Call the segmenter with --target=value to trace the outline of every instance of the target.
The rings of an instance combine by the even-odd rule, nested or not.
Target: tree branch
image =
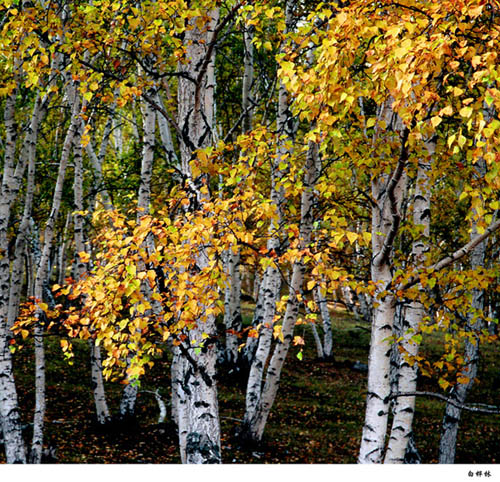
[[[395,197],[395,190],[403,175],[408,157],[407,141],[409,134],[409,129],[405,127],[401,136],[401,151],[397,166],[392,176],[387,185],[386,194],[389,200],[391,209],[392,221],[390,229],[385,238],[382,248],[374,260],[374,263],[381,264],[388,259],[389,254],[392,249],[393,243],[398,231],[401,219],[401,218]]]
[[[389,400],[394,399],[399,397],[416,396],[424,396],[436,398],[446,402],[460,409],[464,410],[478,413],[495,414],[500,414],[500,407],[488,405],[486,407],[490,408],[480,408],[485,405],[483,404],[465,405],[451,398],[441,394],[432,392],[422,391],[416,391],[414,392],[405,392],[393,394],[388,397]]]
[[[477,236],[452,254],[445,257],[436,263],[427,268],[426,267],[426,272],[431,273],[445,268],[454,262],[460,259],[471,252],[474,248],[494,232],[500,228],[500,219],[493,222],[485,229],[484,233]],[[404,290],[418,283],[419,275],[413,275],[407,283],[398,288]],[[498,211],[496,211],[493,217],[494,220],[497,217]]]

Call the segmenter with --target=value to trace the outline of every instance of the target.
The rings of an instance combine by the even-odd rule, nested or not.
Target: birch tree
[[[226,255],[226,262],[227,284],[225,291],[224,323],[226,328],[226,348],[225,346],[226,360],[231,367],[237,365],[238,359],[239,340],[238,335],[242,329],[241,300],[241,287],[240,254],[230,249]],[[244,24],[243,29],[244,57],[244,64],[242,84],[242,133],[244,134],[252,129],[252,125],[254,102],[253,96],[254,72],[253,26]],[[248,350],[253,350],[249,346]]]
[[[255,423],[260,408],[262,393],[262,384],[265,365],[271,349],[274,317],[276,310],[276,303],[280,297],[281,277],[278,266],[272,261],[266,268],[262,277],[256,311],[262,318],[257,347],[251,364],[246,393],[246,405],[242,433],[242,437],[251,440],[261,440],[263,428],[257,431]],[[277,143],[277,154],[271,168],[272,182],[270,200],[276,211],[276,218],[271,221],[268,232],[269,237],[266,246],[268,253],[276,253],[280,251],[281,240],[279,234],[283,219],[284,189],[280,182],[285,173],[291,148],[290,143],[294,135],[295,126],[290,108],[288,93],[285,86],[280,84],[278,94],[277,132],[280,139]],[[295,5],[294,1],[287,1],[285,7],[285,16],[286,32],[290,31],[292,24],[292,17]]]
[[[270,412],[277,394],[281,373],[289,347],[292,341],[294,328],[298,318],[302,288],[306,272],[306,265],[303,258],[299,254],[293,265],[288,297],[280,335],[277,340],[276,345],[267,370],[265,383],[260,396],[260,400],[252,419],[247,421],[251,435],[253,440],[260,441]],[[301,209],[299,235],[299,252],[305,252],[310,245],[314,218],[313,207],[314,195],[314,185],[318,176],[317,168],[318,144],[311,141],[305,166],[304,186],[301,198]]]
[[[461,373],[461,383],[456,384],[451,391],[451,398],[457,402],[459,406],[463,405],[475,381],[477,375],[480,353],[480,335],[485,326],[484,318],[485,314],[485,290],[480,288],[474,288],[471,294],[471,308],[467,315],[466,324],[466,330],[473,335],[464,340],[464,367]],[[455,458],[459,424],[462,410],[454,404],[447,402],[442,425],[442,432],[439,447],[439,463],[448,464],[454,463]],[[486,250],[488,241],[485,239],[473,248],[470,255],[470,263],[472,271],[485,266]],[[479,225],[480,213],[484,208],[484,197],[479,194],[479,206],[472,209],[472,227],[470,235],[471,241],[479,235]],[[487,165],[484,158],[480,158],[477,162],[475,168],[475,179],[480,182],[487,175]],[[493,106],[489,107],[485,102],[484,117],[488,124],[492,121],[494,114]]]
[[[45,362],[43,301],[44,297],[44,286],[48,279],[48,265],[50,252],[55,231],[55,224],[60,210],[65,174],[72,148],[74,138],[80,122],[81,105],[75,87],[71,85],[67,93],[67,100],[71,110],[70,123],[64,141],[61,153],[50,213],[45,225],[40,262],[37,268],[34,286],[34,295],[36,300],[40,300],[41,305],[36,314],[37,320],[34,329],[35,363],[35,407],[33,437],[30,458],[31,463],[41,463],[43,444],[44,421],[46,409],[45,380]]]
[[[150,213],[151,191],[151,184],[154,156],[155,136],[156,114],[153,108],[146,102],[143,103],[143,131],[142,156],[140,182],[138,197],[138,211],[137,215],[138,219]],[[124,388],[120,404],[120,416],[125,419],[129,418],[133,416],[138,390],[138,385],[136,381],[128,376],[127,383]],[[154,248],[149,237],[145,247],[151,252]],[[150,298],[147,284],[143,287],[147,291],[146,296]],[[152,96],[155,97],[155,92]]]
[[[9,297],[9,287],[10,269],[8,253],[8,241],[7,232],[12,204],[19,189],[20,176],[25,167],[19,164],[16,177],[15,155],[17,140],[17,134],[15,126],[15,103],[17,92],[15,91],[6,99],[4,108],[5,138],[5,150],[3,162],[2,193],[0,203],[0,251],[2,255],[0,259],[0,278],[1,282],[0,299],[0,408],[2,427],[7,463],[25,463],[26,459],[25,449],[21,431],[17,393],[14,379],[11,354],[8,343],[9,337],[7,322]],[[37,129],[37,123],[33,128]]]
[[[216,348],[212,341],[196,356],[188,356],[192,346],[196,346],[204,339],[203,334],[208,335],[208,340],[213,339],[216,332],[214,315],[208,315],[186,334],[187,338],[177,349],[181,352],[176,354],[178,364],[173,377],[179,434],[181,457],[183,463],[221,463],[220,430],[215,372]],[[192,205],[198,207],[209,194],[204,178],[193,176],[190,163],[197,149],[210,145],[212,141],[214,125],[213,98],[215,86],[214,65],[215,45],[217,38],[217,27],[219,20],[219,9],[214,7],[204,12],[206,21],[199,27],[199,18],[194,17],[189,20],[189,26],[185,33],[184,43],[186,51],[187,64],[180,66],[180,70],[184,75],[179,79],[178,92],[178,124],[182,132],[180,143],[180,156],[181,168]],[[206,252],[201,248],[196,259],[197,266],[202,269],[208,265],[209,260]]]
[[[84,177],[82,135],[84,128],[84,124],[82,120],[73,141],[74,184],[73,185],[75,211],[74,216],[74,243],[75,247],[74,260],[75,265],[76,279],[81,279],[88,271],[88,266],[83,257],[86,253],[90,257],[85,240],[84,225],[83,180]],[[110,412],[107,404],[102,373],[101,358],[100,348],[95,344],[94,340],[89,340],[91,380],[97,421],[99,424],[103,425],[110,421]],[[97,177],[98,181],[102,179],[102,172],[100,168],[100,164],[96,158],[98,171]],[[91,146],[86,151],[95,155]],[[102,197],[107,198],[107,192],[104,192]],[[86,102],[81,103],[84,107]]]
[[[422,228],[420,236],[413,242],[412,251],[412,260],[418,269],[424,266],[426,259],[426,254],[429,250],[428,240],[430,235],[430,218],[431,214],[429,173],[433,156],[435,152],[435,141],[431,139],[426,142],[428,157],[418,161],[417,175],[415,183],[415,193],[413,199],[413,219],[414,225]],[[403,352],[399,359],[397,370],[396,392],[404,392],[408,393],[416,391],[418,364],[409,362],[407,355],[412,361],[418,354],[419,344],[412,340],[413,335],[417,333],[426,313],[425,307],[418,301],[411,301],[407,307],[403,308],[402,343]],[[398,397],[393,408],[394,416],[387,451],[385,458],[385,463],[403,463],[412,431],[412,424],[415,411],[415,397]]]
[[[408,156],[407,145],[408,130],[403,127],[390,107],[391,99],[380,107],[380,121],[384,122],[400,135],[400,152],[397,166],[389,176],[381,176],[372,181],[372,196],[374,203],[372,210],[372,250],[371,279],[376,287],[375,299],[368,364],[368,381],[365,419],[359,457],[359,463],[381,463],[385,449],[385,440],[388,420],[390,387],[390,338],[392,334],[396,305],[396,297],[385,289],[392,282],[392,249],[401,219],[400,212],[406,180],[405,169]]]

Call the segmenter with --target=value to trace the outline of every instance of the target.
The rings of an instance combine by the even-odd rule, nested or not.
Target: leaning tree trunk
[[[416,392],[417,387],[417,379],[418,365],[415,360],[419,349],[419,344],[412,341],[412,336],[417,333],[426,313],[425,309],[421,302],[416,300],[411,302],[403,309],[402,326],[402,334],[403,340],[401,344],[403,352],[399,357],[399,366],[397,370],[397,391],[404,393]],[[428,159],[421,159],[418,166],[413,207],[413,219],[414,225],[423,227],[422,233],[413,244],[412,251],[412,256],[417,270],[424,267],[426,254],[429,248],[428,243],[430,232],[430,190],[429,173],[435,150],[435,141],[431,140],[425,143],[429,155]],[[412,433],[412,427],[415,409],[415,397],[397,397],[394,403],[392,427],[384,463],[404,463],[408,446]],[[411,357],[413,362],[409,363],[405,356]]]
[[[375,203],[372,209],[372,254],[371,280],[376,287],[368,365],[368,381],[365,419],[358,463],[382,463],[385,449],[385,441],[388,423],[390,386],[390,361],[391,345],[388,337],[392,335],[396,304],[395,295],[386,291],[392,280],[392,253],[393,243],[399,228],[400,220],[400,210],[406,179],[404,171],[407,159],[407,144],[408,130],[397,125],[393,129],[400,132],[401,152],[396,166],[391,175],[382,175],[372,178],[372,197]],[[390,107],[390,99],[380,107],[379,120],[384,120],[388,126],[397,121]]]
[[[254,298],[256,302],[252,320],[252,328],[256,329],[262,322],[264,310],[264,288],[263,279],[261,280],[257,272],[255,275]],[[246,367],[251,367],[254,359],[258,343],[258,337],[248,336],[244,345],[242,360]]]
[[[239,345],[239,339],[238,335],[242,329],[241,302],[241,286],[240,255],[239,250],[235,252],[230,248],[225,255],[225,268],[227,279],[227,285],[225,291],[225,301],[224,322],[226,330],[226,336],[225,359],[229,367],[236,367],[238,363],[239,353],[238,349]],[[253,117],[252,112],[254,105],[252,91],[254,80],[254,66],[253,33],[254,28],[251,26],[244,26],[243,38],[244,42],[244,55],[243,59],[244,65],[242,84],[242,130],[243,134],[251,130]],[[247,354],[253,352],[253,347],[249,346]]]
[[[91,203],[91,209],[95,207],[96,201],[101,203],[104,208],[108,211],[114,209],[109,193],[105,186],[103,174],[103,164],[107,148],[109,144],[113,123],[115,109],[113,108],[105,124],[99,148],[96,153],[92,144],[88,142],[85,147],[87,155],[91,162],[95,181],[96,194]],[[91,381],[96,411],[96,418],[99,424],[106,424],[111,418],[109,409],[107,405],[101,359],[101,347],[97,345],[95,340],[91,338],[89,341],[90,355]],[[84,125],[82,120],[81,128],[83,129]]]
[[[466,330],[474,335],[472,340],[466,336],[464,344],[464,367],[461,375],[469,381],[465,383],[457,383],[453,388],[450,395],[459,405],[463,405],[477,375],[479,360],[479,346],[481,333],[485,326],[482,314],[485,306],[484,299],[485,294],[483,289],[472,289],[471,309],[467,316]],[[447,402],[443,421],[439,449],[439,464],[453,464],[455,460],[456,446],[460,419],[462,409]],[[475,247],[470,256],[470,263],[473,270],[480,268],[484,265],[487,243],[486,239]],[[476,174],[479,179],[483,179],[487,170],[485,159],[481,158],[476,164]],[[477,214],[473,208],[473,217],[471,239],[475,238],[478,234],[478,223],[474,218]],[[478,312],[480,316],[476,318]]]
[[[7,322],[8,329],[11,328],[17,317],[18,313],[23,281],[23,276],[25,268],[25,258],[27,239],[29,233],[35,181],[35,155],[36,151],[35,146],[31,143],[28,147],[28,169],[23,214],[18,233],[15,246],[15,252],[10,283],[9,302]]]
[[[239,341],[238,335],[241,331],[242,327],[241,304],[241,285],[240,262],[240,255],[238,251],[236,253],[230,248],[225,254],[225,267],[227,280],[227,284],[225,288],[224,313],[224,323],[226,331],[226,340],[225,355],[224,359],[228,366],[233,368],[237,365]]]
[[[281,276],[277,265],[273,262],[265,269],[261,283],[256,311],[262,309],[262,318],[257,347],[250,368],[246,393],[246,406],[241,437],[250,441],[260,441],[261,433],[257,428],[256,421],[261,417],[260,413],[262,400],[262,385],[265,366],[271,350],[274,318],[281,285]],[[280,139],[277,144],[277,154],[272,166],[271,202],[277,213],[277,218],[271,221],[268,232],[269,236],[266,246],[268,253],[278,253],[281,242],[280,233],[283,216],[284,191],[279,181],[284,175],[287,167],[283,168],[283,164],[287,166],[290,153],[285,139],[290,140],[294,137],[295,125],[290,108],[288,93],[284,85],[280,82],[279,91],[277,121],[277,132]],[[293,18],[294,1],[286,1],[286,31],[290,30]]]
[[[261,441],[266,423],[278,390],[281,372],[293,335],[294,328],[298,317],[300,304],[299,297],[301,293],[306,269],[304,262],[300,256],[293,264],[289,293],[282,325],[282,340],[278,339],[271,359],[268,366],[265,383],[258,406],[252,419],[247,421],[249,430],[254,441]],[[316,164],[316,159],[318,155],[318,145],[310,142],[309,151],[305,167],[304,188],[301,198],[301,213],[299,233],[299,250],[306,250],[310,243],[314,219],[313,214],[314,186],[317,179]]]

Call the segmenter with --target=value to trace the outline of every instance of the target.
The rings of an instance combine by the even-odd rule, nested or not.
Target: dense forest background
[[[500,373],[498,368],[500,155],[499,84],[500,4],[492,0],[331,1],[279,0],[36,1],[4,0],[0,7],[0,157],[0,413],[3,450],[2,463],[443,463],[498,463]]]

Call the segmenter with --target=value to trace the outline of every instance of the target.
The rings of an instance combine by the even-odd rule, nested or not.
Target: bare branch
[[[399,397],[418,396],[426,396],[436,398],[446,402],[460,409],[464,410],[478,413],[495,414],[500,414],[500,407],[488,405],[486,407],[490,408],[481,408],[485,406],[483,404],[477,404],[469,405],[463,404],[455,400],[454,399],[438,393],[423,391],[416,391],[414,392],[406,392],[393,394],[389,396],[389,400],[394,399]]]

